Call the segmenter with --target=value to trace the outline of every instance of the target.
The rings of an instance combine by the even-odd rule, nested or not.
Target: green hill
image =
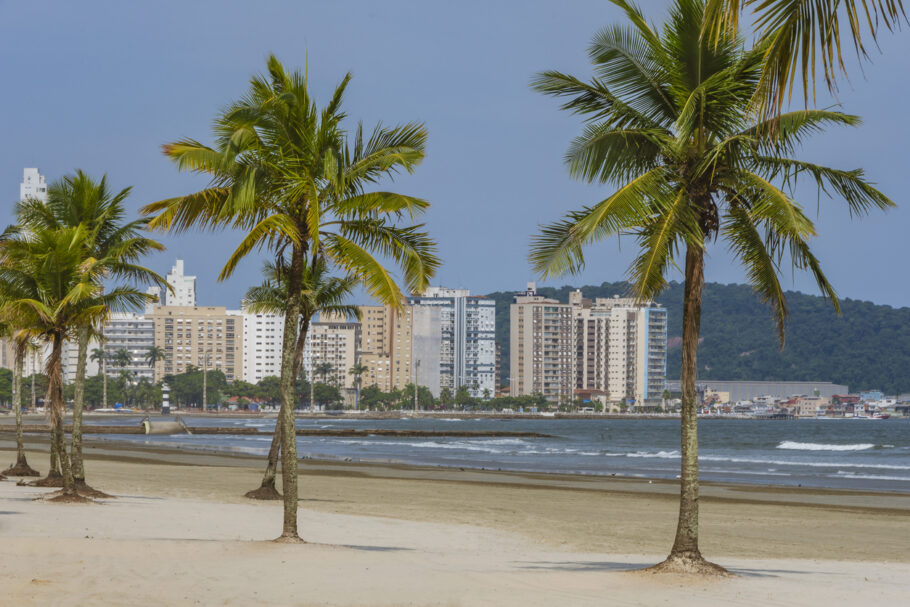
[[[910,392],[910,308],[898,308],[850,299],[841,300],[843,313],[839,318],[828,303],[820,297],[794,292],[787,292],[790,315],[785,348],[780,350],[769,307],[760,302],[749,286],[707,283],[703,297],[702,340],[699,352],[699,377],[704,379],[745,380],[806,380],[829,381],[848,385],[853,392],[865,389],[881,389],[889,394]],[[681,352],[680,347],[683,292],[682,284],[673,282],[657,301],[668,309],[668,378],[679,378]],[[509,307],[513,294],[509,292],[496,292],[487,296],[496,301],[496,338],[501,348],[503,377],[509,376]],[[628,291],[627,283],[604,283],[599,286],[582,286],[583,295],[589,298],[625,295]],[[565,286],[561,288],[539,288],[541,295],[565,301],[574,287]]]

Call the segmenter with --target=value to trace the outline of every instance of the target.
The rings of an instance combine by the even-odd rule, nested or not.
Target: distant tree
[[[145,358],[145,361],[150,368],[154,368],[157,362],[166,359],[166,352],[162,347],[153,345],[148,348]]]
[[[473,399],[470,394],[467,386],[462,385],[462,386],[457,387],[454,397],[454,403],[460,407],[464,407],[473,404]]]
[[[452,400],[452,391],[447,387],[441,388],[439,400],[443,407],[447,407],[451,404]]]

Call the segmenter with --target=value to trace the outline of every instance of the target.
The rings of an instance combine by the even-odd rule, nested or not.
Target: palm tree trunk
[[[71,452],[73,475],[76,482],[85,482],[85,477],[82,448],[82,420],[84,400],[84,392],[89,334],[89,327],[83,327],[78,330],[77,343],[78,350],[77,357],[77,363],[74,387],[73,424],[71,438]]]
[[[280,386],[281,405],[276,430],[281,435],[282,467],[282,478],[284,505],[283,531],[279,539],[285,541],[300,541],[297,527],[298,487],[296,436],[294,418],[294,389],[299,367],[295,364],[298,330],[298,321],[301,310],[301,289],[304,258],[304,252],[301,246],[294,244],[292,252],[290,270],[288,281],[288,295],[285,311]]]
[[[63,479],[63,498],[71,499],[76,497],[75,484],[72,467],[65,446],[63,425],[65,410],[63,395],[62,368],[62,356],[63,336],[59,333],[54,333],[52,341],[52,349],[47,364],[48,387],[46,395],[46,400],[50,407],[51,426],[53,433],[54,446],[60,466]]]
[[[106,366],[106,362],[103,357],[101,363],[101,368],[103,384],[102,405],[102,409],[107,409],[108,405],[107,390],[107,381]]]
[[[281,450],[281,438],[283,434],[282,418],[280,414],[276,421],[276,428],[274,432],[269,451],[267,465],[260,487],[246,493],[245,497],[265,500],[282,499],[275,486],[278,460]],[[302,359],[305,341],[310,323],[310,317],[304,315],[300,324],[300,332],[297,337],[294,355],[294,364],[299,374],[302,364]],[[295,433],[295,445],[296,443],[296,431]]]
[[[16,416],[16,437],[17,457],[14,465],[3,471],[2,475],[15,476],[40,476],[38,472],[31,468],[27,461],[24,447],[22,417],[22,371],[25,353],[25,344],[17,343],[15,347],[12,387],[12,403]]]
[[[688,245],[686,253],[681,376],[682,399],[681,422],[681,451],[680,506],[677,530],[673,546],[667,559],[655,569],[686,573],[725,574],[726,570],[705,560],[700,553],[698,544],[699,528],[699,486],[698,475],[697,396],[696,392],[697,352],[700,329],[701,310],[704,281],[704,251],[701,247]]]

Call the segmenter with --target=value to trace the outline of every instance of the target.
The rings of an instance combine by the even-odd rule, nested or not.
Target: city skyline
[[[414,176],[403,176],[395,187],[431,201],[428,230],[439,242],[444,264],[434,283],[486,293],[535,279],[526,261],[528,239],[539,223],[555,220],[567,209],[595,201],[610,191],[610,186],[588,186],[569,179],[561,155],[580,128],[578,120],[556,111],[556,103],[530,91],[527,83],[534,72],[551,68],[588,75],[584,51],[592,31],[619,18],[618,10],[599,2],[579,2],[557,9],[542,3],[526,5],[520,21],[508,6],[474,5],[473,10],[396,3],[355,12],[344,6],[316,5],[304,11],[276,3],[254,10],[219,13],[198,5],[180,7],[181,20],[164,21],[169,11],[137,6],[81,7],[89,16],[102,10],[120,25],[114,30],[97,31],[91,17],[78,32],[69,27],[75,8],[62,5],[6,5],[0,45],[13,60],[1,68],[8,81],[29,84],[8,102],[13,115],[43,117],[10,125],[8,144],[0,154],[0,173],[8,199],[8,223],[23,167],[39,167],[49,182],[80,167],[97,177],[106,172],[115,187],[135,187],[127,205],[134,210],[146,202],[192,190],[202,183],[198,177],[180,174],[159,152],[161,143],[185,136],[210,142],[209,123],[217,110],[240,93],[251,75],[262,70],[262,59],[272,50],[289,65],[303,68],[309,58],[312,82],[321,99],[349,68],[354,74],[347,106],[353,120],[425,121],[430,134],[427,160]],[[882,143],[899,138],[910,126],[888,119],[910,84],[889,78],[910,48],[906,35],[881,39],[883,54],[843,84],[839,95],[843,110],[863,117],[863,128],[828,132],[809,147],[806,156],[844,167],[862,166],[900,206],[893,212],[854,223],[839,205],[820,215],[815,249],[840,295],[895,306],[907,306],[909,292],[899,281],[880,281],[868,269],[883,259],[901,259],[901,234],[908,212],[901,207],[902,155]],[[215,280],[222,261],[239,240],[235,234],[192,233],[162,238],[169,250],[148,260],[153,267],[164,267],[172,258],[198,259],[200,304],[238,301],[246,287],[259,281],[259,262],[253,258],[243,263],[234,279],[221,284]],[[629,251],[605,243],[592,251],[590,266],[581,276],[539,283],[543,286],[596,284],[623,279]],[[742,274],[727,263],[724,250],[713,246],[708,281],[742,282]],[[71,108],[86,118],[75,123],[52,109],[55,86],[75,86]],[[391,68],[367,49],[381,41],[400,51],[401,63]],[[415,34],[417,39],[393,35],[408,27],[405,12],[433,26]],[[249,33],[224,53],[212,37],[242,30]],[[154,82],[143,80],[140,71],[127,68],[152,62],[163,66]],[[82,86],[105,89],[104,103],[79,96]],[[405,52],[395,37],[429,50],[424,55]],[[817,293],[802,276],[784,287]],[[814,215],[815,194],[803,191],[802,200]],[[162,40],[194,38],[200,41],[171,47]],[[198,62],[182,61],[188,51],[201,52]],[[43,24],[37,31],[15,26],[25,22]],[[483,162],[473,162],[468,151],[479,148]],[[462,33],[470,25],[471,45],[463,45]],[[817,105],[824,107],[834,102],[822,94]],[[276,19],[281,10],[300,18]],[[295,26],[302,35],[287,35]],[[486,262],[495,253],[496,267]],[[361,293],[356,303],[368,303]]]

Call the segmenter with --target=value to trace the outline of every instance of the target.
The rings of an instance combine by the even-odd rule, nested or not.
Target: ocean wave
[[[873,443],[843,444],[806,443],[791,441],[784,441],[777,445],[776,449],[793,450],[818,451],[861,451],[875,448],[877,446]]]
[[[869,480],[884,480],[891,481],[910,482],[910,477],[902,477],[883,475],[876,475],[858,474],[839,470],[836,476],[838,478],[846,479]]]

